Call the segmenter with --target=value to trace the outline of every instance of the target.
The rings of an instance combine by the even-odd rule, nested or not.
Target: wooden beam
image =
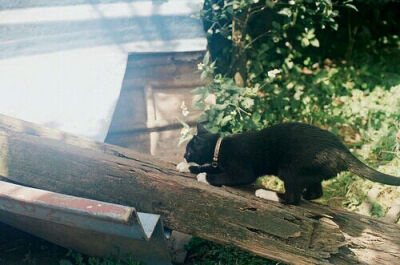
[[[400,259],[400,226],[342,210],[335,210],[318,204],[305,202],[300,206],[286,206],[279,203],[260,199],[248,194],[233,189],[212,187],[196,181],[189,175],[176,172],[174,164],[166,162],[122,148],[92,141],[0,115],[0,175],[10,180],[26,185],[62,193],[126,205],[135,207],[139,211],[161,214],[165,225],[173,229],[225,244],[234,245],[261,256],[294,264],[397,264]]]

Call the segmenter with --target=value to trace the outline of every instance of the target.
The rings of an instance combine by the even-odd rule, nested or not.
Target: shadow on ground
[[[4,224],[0,222],[0,265],[7,265],[55,265],[59,265],[59,260],[66,256],[68,250],[45,241]]]

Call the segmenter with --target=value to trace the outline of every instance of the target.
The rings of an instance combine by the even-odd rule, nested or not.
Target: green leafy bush
[[[206,86],[198,88],[194,91],[193,107],[204,111],[201,119],[211,131],[226,134],[259,129],[285,121],[301,121],[328,129],[340,136],[357,156],[381,171],[390,174],[400,176],[400,63],[400,29],[397,24],[400,13],[400,2],[386,0],[378,1],[366,0],[344,1],[316,0],[287,0],[283,1],[261,0],[206,0],[202,14],[209,41],[209,50],[199,68],[202,72],[202,78],[211,80]],[[341,207],[379,217],[384,216],[391,205],[400,195],[400,188],[373,183],[345,172],[337,177],[323,183],[325,195],[319,201],[335,207]],[[200,242],[199,252],[194,251],[199,263],[190,264],[217,264],[226,251],[224,247],[216,247]],[[260,178],[256,184],[283,192],[282,182],[274,177]],[[235,77],[237,54],[246,59],[242,66],[245,80],[244,85]],[[378,188],[380,194],[371,202],[366,194],[373,187]],[[365,213],[362,208],[364,204],[372,206]],[[242,264],[226,262],[219,264]]]
[[[394,33],[395,25],[395,11],[379,10],[376,4],[371,4],[374,9],[364,8],[360,10],[350,1],[331,2],[326,0],[310,1],[275,1],[243,0],[238,1],[208,0],[205,4],[203,16],[209,36],[210,52],[201,66],[203,78],[209,77],[213,81],[208,85],[196,90],[194,104],[197,108],[206,110],[202,119],[208,121],[210,129],[227,133],[259,129],[278,122],[296,120],[336,129],[349,120],[349,112],[354,126],[359,128],[363,118],[359,116],[359,111],[350,108],[337,110],[340,104],[345,105],[341,98],[352,96],[356,93],[368,93],[378,88],[383,94],[400,82],[399,50],[400,44],[399,36]],[[233,18],[242,16],[249,13],[247,22],[245,54],[246,58],[247,86],[243,88],[236,85],[228,68],[232,65],[233,49],[232,39],[233,29]],[[374,24],[367,22],[363,25],[359,24],[363,17],[357,17],[358,13],[368,17]],[[205,104],[210,95],[215,98],[214,104]],[[376,122],[378,117],[371,117],[370,122]],[[381,6],[390,3],[390,1],[382,1]],[[221,42],[224,47],[215,47]],[[332,42],[332,34],[336,41]],[[367,1],[357,1],[363,3]]]
[[[193,103],[194,107],[204,111],[201,118],[211,131],[226,134],[259,129],[284,121],[301,121],[328,129],[339,135],[359,156],[373,166],[386,165],[379,170],[396,175],[400,173],[393,167],[399,163],[400,86],[400,30],[397,25],[400,4],[393,1],[344,1],[334,2],[325,0],[313,1],[301,0],[295,1],[207,0],[202,14],[208,34],[210,51],[199,66],[203,79],[211,80],[207,85],[196,89]],[[340,198],[340,203],[349,208],[356,209],[364,199],[371,184],[348,174],[344,174],[325,184],[326,194],[322,201],[326,202],[332,198]],[[236,81],[230,68],[235,55],[234,30],[233,19],[239,19],[247,17],[245,31],[246,86],[242,87]],[[280,181],[260,181],[278,189],[282,189]]]

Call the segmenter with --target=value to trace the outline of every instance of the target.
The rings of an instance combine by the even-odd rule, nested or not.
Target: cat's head
[[[188,142],[184,156],[187,162],[192,162],[196,163],[200,165],[213,162],[212,161],[216,142],[219,137],[219,134],[214,134],[210,132],[201,124],[197,124],[197,134]]]

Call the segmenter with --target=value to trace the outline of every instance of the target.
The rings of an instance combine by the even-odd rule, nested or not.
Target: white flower
[[[187,106],[186,106],[184,101],[182,101],[181,108],[180,106],[182,113],[182,115],[186,117],[190,112],[188,110]]]
[[[203,70],[204,66],[204,64],[203,63],[199,63],[197,66],[198,70],[201,70],[199,71]]]
[[[275,78],[277,74],[278,74],[282,71],[278,69],[274,69],[267,72],[268,76],[268,77],[273,78]]]

